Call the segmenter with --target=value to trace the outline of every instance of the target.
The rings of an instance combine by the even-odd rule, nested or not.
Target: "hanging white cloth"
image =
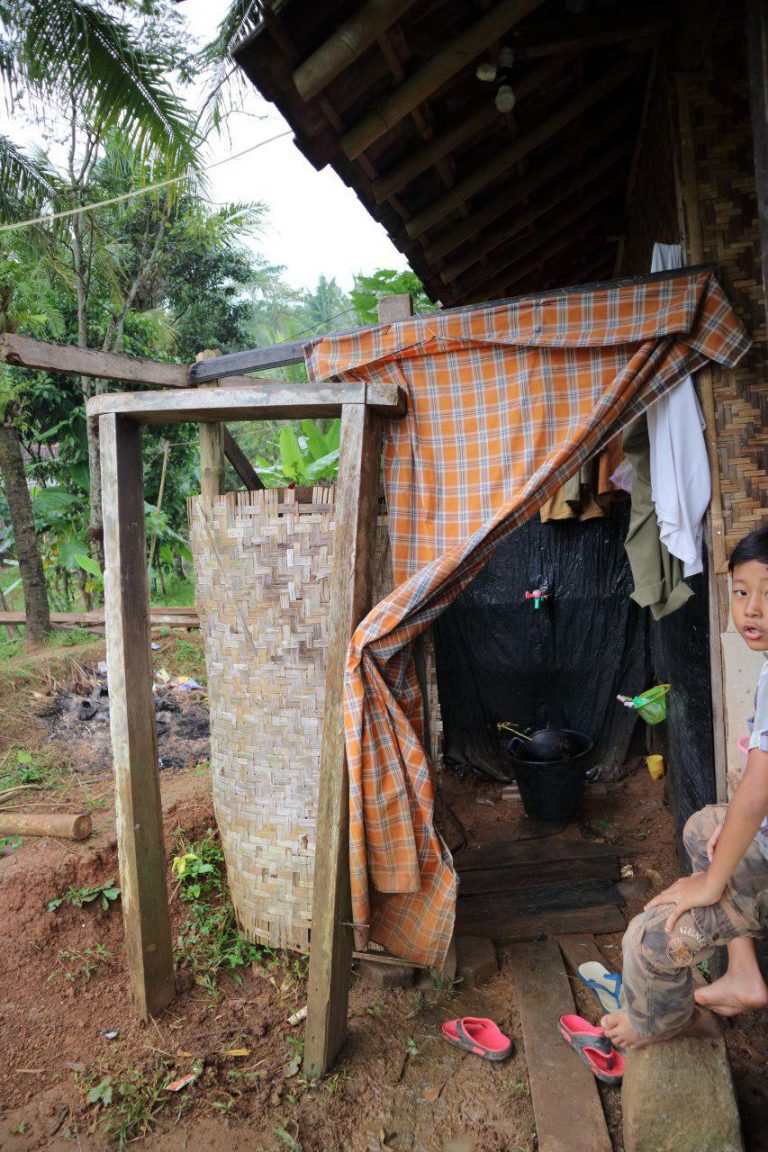
[[[650,461],[652,492],[662,542],[672,555],[680,559],[684,566],[684,577],[695,575],[703,570],[702,553],[703,519],[711,497],[711,472],[703,433],[705,423],[690,375],[665,394],[647,410],[647,418],[650,447]],[[682,266],[682,246],[655,243],[653,252],[651,272],[675,269]]]

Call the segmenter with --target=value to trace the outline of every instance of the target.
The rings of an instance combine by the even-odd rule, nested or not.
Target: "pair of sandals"
[[[576,1014],[566,1014],[559,1018],[559,1032],[599,1080],[616,1086],[621,1082],[625,1069],[625,1059],[622,1053],[616,1049],[602,1028],[595,1026]],[[594,994],[604,1012],[610,1013],[624,1010],[626,1005],[622,985],[622,976],[617,973],[610,973],[600,962],[587,962],[578,967],[579,978]]]

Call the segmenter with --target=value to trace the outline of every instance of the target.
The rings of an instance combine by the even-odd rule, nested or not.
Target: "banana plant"
[[[331,420],[328,429],[322,431],[316,421],[301,420],[298,432],[292,423],[283,426],[274,445],[275,462],[271,462],[263,457],[255,457],[254,468],[266,487],[283,487],[293,485],[310,486],[323,482],[334,483],[338,473],[340,430],[340,419]]]

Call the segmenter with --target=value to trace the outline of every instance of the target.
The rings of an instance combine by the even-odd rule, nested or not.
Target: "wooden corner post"
[[[382,435],[381,418],[364,403],[343,405],[327,650],[325,704],[323,720],[312,915],[307,1021],[305,1036],[305,1072],[310,1077],[322,1076],[330,1067],[345,1038],[353,946],[348,843],[349,832],[348,779],[345,754],[343,686],[347,650],[352,633],[371,606],[374,549],[378,502]],[[405,319],[413,313],[409,294],[385,298],[378,307],[381,322]]]
[[[121,890],[128,969],[132,995],[143,1019],[160,1012],[175,996],[174,973],[163,835],[154,702],[152,692],[151,640],[147,570],[140,426],[128,417],[110,414],[100,416],[105,572],[105,615],[111,727],[116,794],[116,817]]]
[[[312,1078],[325,1074],[346,1037],[348,996],[353,948],[348,848],[348,780],[345,755],[343,685],[346,656],[351,634],[370,606],[381,450],[381,418],[364,403],[343,405],[341,442],[328,627],[325,699],[323,719],[312,914],[307,1021],[305,1039],[305,1071]]]

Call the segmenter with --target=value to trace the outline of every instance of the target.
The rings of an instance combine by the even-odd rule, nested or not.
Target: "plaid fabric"
[[[710,359],[733,366],[750,344],[713,275],[679,273],[644,283],[513,302],[497,307],[411,319],[346,336],[322,338],[307,350],[309,377],[397,382],[408,394],[408,417],[386,423],[384,465],[396,587],[358,626],[349,647],[345,680],[345,729],[350,788],[350,869],[357,947],[373,939],[397,955],[417,963],[439,966],[446,955],[453,929],[457,885],[450,854],[433,827],[434,779],[422,742],[421,701],[411,646],[482,568],[500,539],[527,519],[590,457],[667,389]]]

